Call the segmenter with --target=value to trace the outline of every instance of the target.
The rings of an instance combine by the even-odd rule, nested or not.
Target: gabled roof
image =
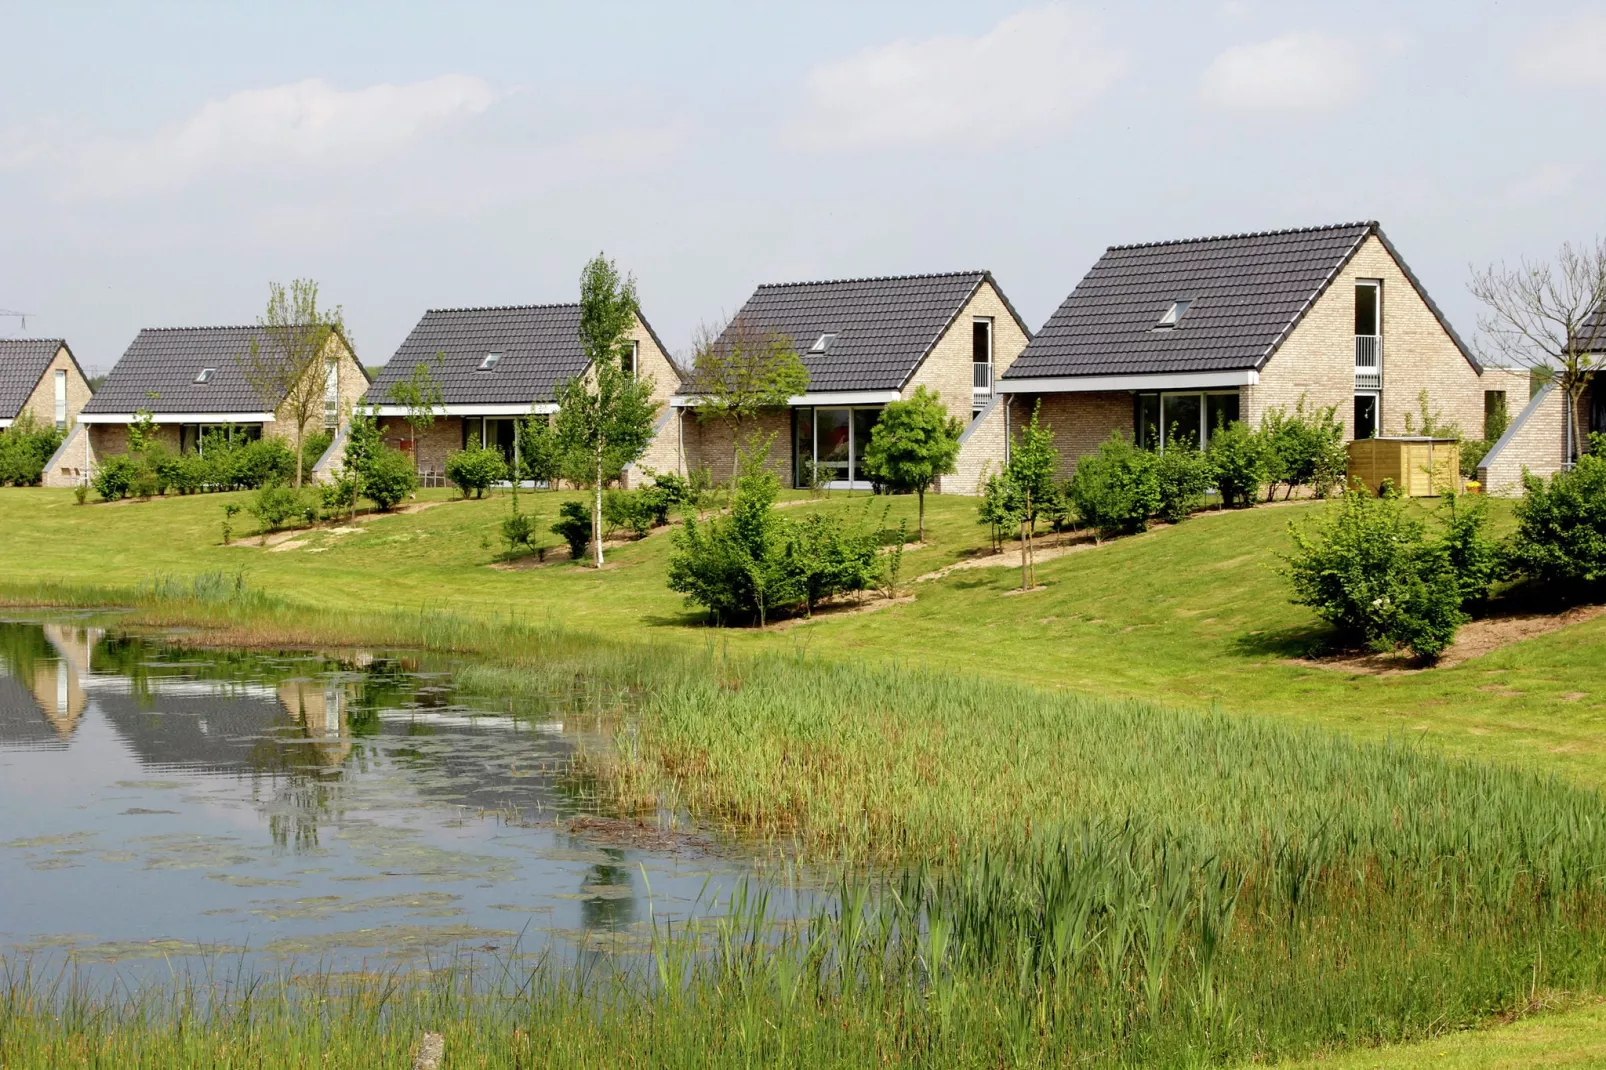
[[[965,272],[760,285],[720,336],[723,341],[738,323],[789,338],[810,373],[810,392],[900,389],[983,283],[996,285],[989,271]],[[824,352],[810,351],[822,335],[835,335]],[[1011,306],[1009,310],[1029,338],[1030,332]]]
[[[270,409],[251,387],[241,369],[240,360],[249,356],[252,338],[262,338],[262,328],[255,326],[148,328],[141,330],[83,411],[86,415],[135,413],[142,410],[163,414],[204,413],[257,413]],[[195,381],[204,368],[214,369],[205,383]]]
[[[1374,220],[1296,229],[1109,247],[1002,378],[1007,380],[1046,377],[1162,374],[1260,369],[1370,236],[1377,236],[1470,364],[1476,362]],[[1174,328],[1156,327],[1167,311],[1177,300],[1190,302]]]
[[[66,344],[64,339],[0,339],[0,419],[14,419],[35,389],[53,359]]]
[[[1593,313],[1585,318],[1573,339],[1573,344],[1583,347],[1585,351],[1592,353],[1606,353],[1606,304],[1596,307]]]
[[[446,405],[522,405],[553,402],[561,384],[584,373],[588,363],[580,338],[580,304],[560,304],[428,310],[377,377],[368,393],[369,400],[384,406],[393,384],[409,379],[418,363],[426,363]],[[486,355],[493,352],[501,354],[493,369],[479,370]],[[655,343],[658,338],[643,316],[637,316]]]

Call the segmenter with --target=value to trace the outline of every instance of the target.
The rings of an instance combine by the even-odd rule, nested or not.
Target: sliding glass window
[[[1237,391],[1222,392],[1171,392],[1141,393],[1134,396],[1135,442],[1144,448],[1161,449],[1173,441],[1187,441],[1202,448],[1216,430],[1240,419],[1240,399]]]
[[[793,462],[794,486],[807,485],[811,466],[819,479],[826,485],[835,488],[869,489],[870,482],[859,469],[864,449],[868,444],[872,430],[882,411],[880,406],[868,407],[826,407],[794,409]]]

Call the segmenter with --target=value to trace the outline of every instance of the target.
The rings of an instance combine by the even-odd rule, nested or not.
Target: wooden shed
[[[1401,436],[1353,440],[1348,447],[1347,479],[1352,485],[1358,480],[1374,493],[1388,480],[1408,497],[1437,497],[1447,485],[1459,493],[1463,488],[1459,464],[1459,443],[1456,439]]]

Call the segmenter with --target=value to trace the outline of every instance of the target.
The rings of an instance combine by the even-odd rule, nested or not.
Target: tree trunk
[[[923,543],[924,539],[924,487],[917,489],[917,537],[919,542]]]
[[[603,489],[602,482],[603,454],[600,445],[595,456],[595,474],[596,478],[594,499],[593,528],[594,566],[600,570],[603,566],[604,560],[602,542],[602,507]]]
[[[1023,516],[1020,522],[1021,556],[1022,590],[1024,592],[1029,589],[1027,554],[1028,547],[1026,522]]]
[[[295,488],[300,489],[303,484],[303,447],[304,427],[298,427],[296,438],[296,469]]]

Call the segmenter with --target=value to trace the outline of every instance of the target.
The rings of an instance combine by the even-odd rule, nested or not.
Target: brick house
[[[375,406],[387,445],[415,455],[415,464],[428,483],[444,480],[446,456],[471,444],[499,448],[511,461],[519,420],[528,415],[556,413],[558,392],[564,383],[586,372],[588,364],[580,339],[580,304],[564,304],[428,310],[374,381],[367,398]],[[669,399],[680,379],[667,351],[643,316],[639,316],[629,336],[633,349],[630,359],[634,373],[652,380],[654,397],[664,405],[657,424],[657,438],[669,428]],[[410,380],[419,364],[424,364],[442,396],[431,426],[416,435],[406,419],[408,410],[390,397],[393,385]],[[658,445],[656,437],[640,464],[651,467]]]
[[[175,454],[199,449],[206,434],[215,428],[248,438],[272,436],[294,443],[293,416],[285,405],[269,406],[255,394],[240,365],[262,328],[243,326],[142,329],[80,414],[78,428],[57,453],[64,463],[90,473],[99,457],[127,452],[129,426],[145,412],[152,418],[155,439]],[[337,431],[368,385],[368,377],[344,339],[337,334],[329,339],[322,368],[312,373],[322,376],[326,387],[322,409],[303,430],[308,434],[318,430]],[[47,485],[60,476],[47,471]]]
[[[1333,405],[1348,437],[1402,433],[1419,409],[1419,394],[1426,389],[1432,407],[1471,436],[1481,435],[1487,406],[1486,390],[1506,391],[1510,377],[1488,377],[1375,221],[1109,248],[999,381],[1015,422],[1028,418],[1035,405],[1053,431],[1066,474],[1115,430],[1156,448],[1175,432],[1203,445],[1216,426],[1240,419],[1256,427],[1268,410]]]
[[[1514,414],[1506,433],[1490,449],[1480,463],[1478,475],[1489,494],[1519,495],[1524,471],[1547,478],[1566,467],[1576,456],[1588,451],[1590,434],[1606,434],[1606,386],[1598,369],[1606,366],[1606,308],[1601,308],[1585,322],[1575,343],[1580,350],[1588,350],[1590,363],[1596,370],[1589,375],[1579,399],[1573,425],[1578,440],[1571,440],[1566,414],[1567,395],[1555,382],[1536,383],[1528,404]],[[1523,368],[1511,374],[1527,378],[1530,372]],[[1603,352],[1594,351],[1598,344]]]
[[[826,475],[832,488],[869,488],[859,460],[882,408],[889,402],[908,398],[922,385],[938,395],[951,414],[966,421],[957,472],[940,480],[940,492],[973,494],[986,469],[1003,463],[1005,436],[1004,409],[994,388],[998,374],[1009,368],[1026,345],[1031,333],[987,270],[952,273],[760,285],[714,344],[722,344],[739,328],[787,338],[809,372],[807,392],[792,398],[786,409],[763,413],[742,434],[772,435],[768,463],[787,487],[802,484],[810,461]],[[693,384],[688,380],[674,402],[678,415],[675,459],[681,468],[707,467],[721,481],[729,477],[734,458],[735,428],[728,419],[699,420]]]
[[[0,339],[0,430],[8,428],[26,413],[31,415],[36,426],[66,432],[76,424],[79,414],[92,395],[88,380],[64,339]]]

